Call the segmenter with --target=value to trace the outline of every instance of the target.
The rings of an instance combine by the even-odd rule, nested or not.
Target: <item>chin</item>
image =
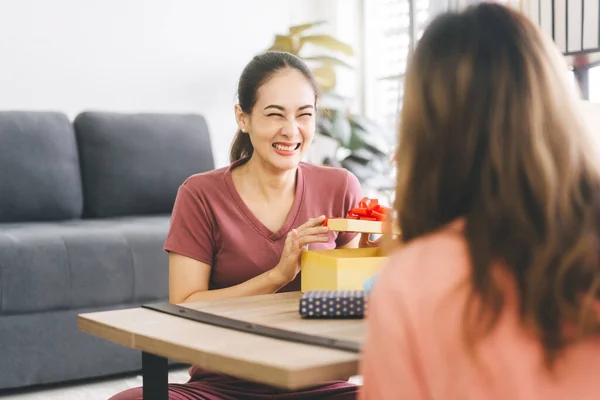
[[[277,169],[284,171],[296,168],[302,159],[304,152],[302,147],[300,147],[293,153],[295,154],[283,155],[272,149],[267,159],[272,166]]]
[[[304,155],[300,152],[291,156],[281,156],[277,154],[273,154],[269,157],[269,161],[271,165],[275,168],[280,170],[285,171],[297,168],[303,156]]]
[[[272,158],[271,163],[276,169],[281,169],[279,170],[285,171],[293,169],[297,167],[301,159],[301,156],[292,156],[294,157],[289,157],[286,159],[281,159],[281,157],[277,157],[280,159],[273,159]]]

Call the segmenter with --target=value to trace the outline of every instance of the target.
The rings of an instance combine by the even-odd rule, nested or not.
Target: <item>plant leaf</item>
[[[302,24],[289,27],[289,35],[297,35],[313,27],[324,24],[328,21],[322,20],[318,21],[317,21],[310,23]]]
[[[300,38],[301,47],[302,46],[307,43],[309,43],[343,53],[349,56],[353,56],[354,52],[353,48],[348,44],[341,41],[329,35],[311,35],[309,36],[305,36]]]
[[[320,134],[330,137],[338,142],[342,147],[347,148],[351,135],[351,128],[350,123],[346,117],[345,113],[341,113],[331,110],[327,110],[319,115],[317,122],[317,129]]]
[[[393,139],[393,134],[388,134],[375,123],[363,116],[353,114],[349,116],[352,129],[352,134],[349,147],[354,150],[365,146],[369,146],[375,151],[382,154],[389,154],[392,150],[394,138]]]
[[[313,69],[313,74],[318,84],[323,91],[327,92],[331,90],[335,87],[336,83],[336,75],[335,70],[333,66],[325,66]]]
[[[354,158],[358,160],[362,160],[365,164],[371,162],[377,155],[365,147],[362,147],[353,151],[352,152],[353,159]]]
[[[338,94],[331,92],[326,92],[321,95],[319,99],[318,107],[323,110],[334,110],[340,113],[348,114],[346,113],[350,107],[351,99],[346,98]]]
[[[395,188],[395,183],[390,171],[392,169],[389,164],[379,156],[376,156],[372,158],[365,159],[365,154],[358,156],[354,153],[353,153],[341,161],[342,166],[352,172],[359,180],[364,187],[368,187],[378,191],[385,190],[391,190]]]
[[[322,132],[325,134],[336,140],[342,147],[348,148],[351,135],[351,127],[345,113],[339,113],[335,111],[330,111],[332,112],[321,114],[321,126],[327,127],[327,132]]]
[[[332,120],[333,130],[333,134],[334,132],[333,138],[338,140],[340,145],[347,148],[351,138],[351,127],[349,121],[345,118],[339,117]]]
[[[276,34],[273,44],[267,51],[282,51],[289,52],[296,55],[298,54],[294,53],[293,42],[293,38],[288,35],[282,35]]]
[[[302,58],[306,61],[315,61],[324,63],[325,65],[342,66],[350,69],[354,69],[354,67],[347,63],[337,58],[330,56],[323,55],[321,56],[304,57]]]
[[[357,178],[361,183],[365,182],[371,177],[372,173],[369,169],[367,165],[364,161],[354,158],[352,155],[341,161],[342,166],[352,172]]]
[[[326,136],[330,138],[333,138],[333,128],[330,117],[332,116],[323,114],[318,116],[317,121],[317,130],[321,135]]]
[[[348,146],[351,150],[355,151],[361,149],[369,149],[370,152],[375,153],[382,155],[389,154],[393,151],[393,147],[376,135],[369,135],[369,133],[362,131],[357,131],[352,127],[351,137]]]

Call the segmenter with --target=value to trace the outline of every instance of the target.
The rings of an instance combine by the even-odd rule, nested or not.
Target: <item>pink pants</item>
[[[207,372],[193,366],[190,370],[191,380],[184,384],[169,384],[169,400],[208,400],[273,399],[283,400],[300,399],[319,399],[352,400],[356,399],[359,387],[346,381],[335,381],[312,388],[296,391],[287,391],[221,374]],[[122,392],[113,396],[108,400],[143,400],[143,387],[136,387]]]

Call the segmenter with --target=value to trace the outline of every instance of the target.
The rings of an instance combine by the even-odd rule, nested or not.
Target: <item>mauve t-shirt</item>
[[[209,289],[220,289],[240,284],[271,269],[279,262],[288,232],[304,223],[310,218],[322,215],[329,217],[344,217],[349,209],[355,207],[362,197],[360,183],[354,175],[345,169],[300,163],[298,169],[295,199],[287,218],[280,230],[274,233],[263,225],[245,204],[234,186],[231,173],[232,169],[247,161],[243,158],[229,166],[189,177],[179,188],[173,210],[169,232],[164,246],[165,250],[186,256],[212,266]],[[332,249],[349,243],[357,234],[350,232],[329,232],[330,241],[326,243],[311,244],[308,249]],[[296,278],[280,291],[300,291],[300,273]]]

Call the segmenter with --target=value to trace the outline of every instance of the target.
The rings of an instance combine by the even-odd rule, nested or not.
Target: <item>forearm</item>
[[[233,298],[275,293],[288,283],[272,269],[266,272],[240,284],[231,287],[220,289],[199,291],[192,294],[183,301],[184,303],[193,302],[211,301],[223,299]]]

